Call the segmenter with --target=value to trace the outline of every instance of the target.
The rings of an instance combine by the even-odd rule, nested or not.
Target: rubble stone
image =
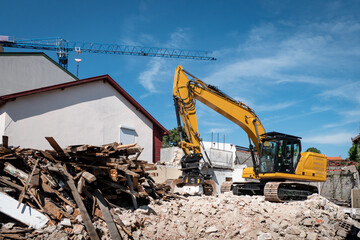
[[[259,235],[257,239],[258,240],[271,240],[272,238],[271,234],[267,233],[263,233]]]
[[[300,235],[301,231],[298,227],[294,226],[291,226],[287,228],[286,231],[287,234],[296,235]]]
[[[314,232],[310,232],[309,234],[308,232],[306,239],[313,240],[317,240],[318,234]]]
[[[76,235],[81,234],[84,229],[84,226],[79,224],[75,224],[77,225],[74,225],[73,229],[73,233]]]
[[[216,232],[219,230],[214,226],[212,226],[208,228],[205,230],[205,233],[211,233]]]

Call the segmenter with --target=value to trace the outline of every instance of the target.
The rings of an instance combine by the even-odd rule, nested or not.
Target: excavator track
[[[297,182],[269,182],[265,184],[264,191],[265,200],[273,202],[283,202],[295,200],[306,200],[308,196],[318,192],[318,191],[317,187],[311,185],[299,183]]]

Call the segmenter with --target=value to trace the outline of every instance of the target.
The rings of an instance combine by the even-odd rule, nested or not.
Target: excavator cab
[[[294,174],[298,163],[300,158],[301,146],[300,137],[285,134],[276,132],[270,132],[261,135],[260,153],[258,171],[260,173],[273,173],[277,172]]]

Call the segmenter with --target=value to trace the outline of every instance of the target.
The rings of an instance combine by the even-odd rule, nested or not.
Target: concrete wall
[[[0,96],[6,95],[14,93],[53,85],[76,80],[76,77],[71,75],[60,68],[54,62],[50,61],[47,57],[42,54],[36,53],[32,54],[10,53],[0,53]]]
[[[227,143],[226,143],[225,143],[203,142],[206,152],[213,165],[217,167],[230,168],[232,167],[236,157],[235,153],[236,149],[234,145]],[[203,151],[204,158],[206,158],[205,154]]]
[[[226,144],[220,143],[220,144],[208,142],[204,142],[204,146],[209,157],[214,167],[212,168],[202,167],[202,172],[211,174],[213,179],[217,186],[217,193],[220,193],[220,187],[222,183],[226,181],[226,178],[230,178],[234,181],[240,182],[245,180],[241,177],[243,169],[247,165],[233,164],[235,163],[237,151],[235,146],[231,144]],[[181,174],[180,168],[180,160],[183,155],[183,151],[177,147],[173,147],[169,148],[161,148],[161,161],[167,165],[165,166],[158,166],[158,169],[154,172],[158,173],[158,176],[153,178],[156,182],[161,183],[168,179],[174,179],[178,178]],[[246,158],[250,155],[245,153],[243,158]],[[205,159],[205,155],[203,152],[204,157]]]
[[[180,161],[184,154],[181,148],[177,147],[169,147],[167,148],[161,148],[160,155],[160,162],[165,163],[168,165],[180,166]]]
[[[247,167],[253,167],[252,156],[251,158],[251,153],[246,151],[236,151],[236,164],[239,165],[247,165]]]
[[[351,190],[354,188],[359,188],[359,175],[355,166],[348,166],[350,167],[345,167],[337,169],[337,171],[327,171],[327,181],[320,183],[313,183],[313,185],[318,186],[320,194],[325,197],[329,199],[334,199],[340,201],[350,201],[351,195]]]
[[[71,87],[63,90],[57,90],[21,97],[0,107],[0,124],[6,125],[0,134],[9,136],[9,143],[10,145],[40,149],[51,149],[51,147],[44,138],[48,136],[54,137],[61,147],[78,144],[84,144],[99,145],[120,141],[120,126],[126,126],[135,129],[136,134],[135,141],[144,149],[139,159],[152,162],[153,140],[153,123],[139,111],[110,85],[101,81],[99,81]]]

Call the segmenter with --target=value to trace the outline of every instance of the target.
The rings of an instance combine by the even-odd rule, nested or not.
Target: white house
[[[108,75],[105,75],[76,81],[71,81],[63,83],[6,95],[0,97],[0,135],[9,136],[9,145],[39,149],[52,149],[44,137],[51,136],[63,147],[70,145],[83,144],[100,145],[115,142],[126,144],[136,142],[144,149],[139,159],[154,163],[160,159],[160,149],[162,145],[162,136],[168,133],[165,128],[125,91]]]
[[[41,52],[0,52],[0,96],[47,86],[78,80],[78,78],[65,69],[45,54]]]

